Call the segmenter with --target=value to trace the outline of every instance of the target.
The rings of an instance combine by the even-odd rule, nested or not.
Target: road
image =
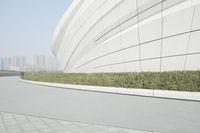
[[[18,72],[12,71],[0,70],[0,77],[7,76],[20,76],[20,72]]]
[[[102,93],[59,88],[42,86],[30,84],[23,83],[17,80],[20,77],[0,77],[0,111],[10,112],[51,118],[55,118],[65,120],[90,123],[110,126],[114,126],[135,129],[168,133],[199,133],[200,129],[200,102],[179,100],[167,99],[156,98],[148,97],[132,96],[113,94]]]

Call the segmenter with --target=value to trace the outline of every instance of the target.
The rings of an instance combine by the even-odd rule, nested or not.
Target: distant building
[[[21,71],[25,71],[30,72],[35,71],[33,72],[43,71],[54,72],[60,70],[58,69],[59,67],[58,62],[55,57],[51,56],[39,55],[35,55],[33,58],[27,61],[27,58],[25,56],[21,56],[5,57],[0,58],[0,70],[6,70]]]
[[[0,58],[0,70],[3,70],[4,68],[4,62],[3,58]]]
[[[34,57],[34,64],[33,64],[35,72],[36,71],[46,71],[46,57],[43,55],[37,55],[35,56]]]
[[[11,63],[11,59],[7,57],[3,58],[3,70],[9,70],[9,67]]]
[[[51,56],[49,56],[48,59],[47,67],[47,71],[52,72],[58,71],[58,62],[56,58]]]
[[[8,60],[9,64],[9,68],[10,70],[19,71],[25,71],[26,64],[26,60],[25,56],[15,56],[11,58],[9,58],[9,62]]]

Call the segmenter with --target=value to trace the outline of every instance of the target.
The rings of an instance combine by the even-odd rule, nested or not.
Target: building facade
[[[53,52],[60,64],[61,69],[65,72],[136,72],[153,71],[160,72],[165,71],[188,70],[200,70],[200,0],[74,0],[61,19],[55,31],[53,38],[53,42],[51,46]]]

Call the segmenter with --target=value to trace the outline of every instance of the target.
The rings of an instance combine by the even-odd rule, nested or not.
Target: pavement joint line
[[[48,127],[53,131],[56,133],[58,133],[54,128],[47,123],[46,124],[46,120],[45,122],[42,118],[39,118],[40,120],[41,121]]]
[[[64,128],[68,130],[72,133],[74,133],[72,130],[67,128],[57,120],[55,120],[56,122],[57,123],[63,127]]]
[[[53,131],[55,131],[55,133],[59,133],[57,131],[50,126],[48,126],[48,124],[41,119],[50,119],[56,121],[66,121],[70,123],[83,124],[87,124],[90,128],[90,126],[94,127],[93,126],[97,127],[95,126],[102,126],[106,128],[106,127],[109,128],[113,128],[125,130],[130,130],[134,132],[134,131],[139,132],[155,133],[159,133],[160,132],[147,130],[136,129],[121,127],[117,126],[113,126],[98,124],[83,122],[79,122],[66,120],[62,119],[50,118],[41,116],[33,115],[19,113],[6,111],[1,111],[0,109],[0,114],[3,119],[2,118],[5,129],[6,127],[6,132],[9,133],[9,131],[7,125],[6,126],[5,121],[2,115],[2,113],[7,113],[13,115],[13,114],[18,115],[22,115],[26,117],[28,116],[35,117],[37,118],[45,124]],[[107,132],[106,129],[105,132]],[[14,116],[13,118],[15,119]],[[18,123],[17,125],[19,126]],[[19,128],[21,129],[20,126]],[[41,133],[41,131],[39,132]],[[73,131],[72,133],[74,133]]]
[[[167,99],[176,100],[187,101],[196,102],[200,102],[200,92],[180,92],[177,91],[176,93],[195,93],[197,94],[198,93],[198,98],[192,98],[194,99],[188,98],[173,97],[168,96],[164,96],[157,94],[154,93],[157,91],[162,91],[166,93],[167,92],[176,92],[174,91],[163,90],[159,90],[151,89],[153,90],[145,89],[138,89],[132,88],[135,89],[137,91],[141,91],[145,90],[146,91],[150,91],[145,93],[152,93],[150,94],[140,94],[137,92],[129,93],[131,92],[120,92],[124,90],[129,91],[131,91],[131,89],[123,88],[117,88],[117,90],[116,92],[116,88],[114,89],[112,89],[113,87],[94,86],[82,85],[64,84],[60,83],[56,83],[44,82],[36,81],[26,80],[19,78],[19,81],[24,83],[37,85],[42,86],[53,87],[63,89],[69,89],[79,91],[97,92],[100,93],[114,94],[121,95],[133,96],[144,97],[154,98]],[[106,88],[111,88],[112,90],[106,90]],[[91,89],[92,87],[95,88],[99,88],[97,89]],[[100,90],[100,88],[103,88],[103,90]],[[153,92],[150,92],[151,91]]]
[[[2,112],[0,112],[0,114],[4,127],[7,133],[8,131],[8,129],[6,123],[5,125],[5,121],[2,115]]]
[[[35,124],[29,119],[28,119],[26,115],[24,115],[25,119],[30,122],[35,129],[40,133],[42,133],[36,125],[35,127]]]
[[[22,127],[19,123],[15,116],[12,114],[11,114],[14,119],[16,122],[18,126],[23,133],[25,133],[24,129]]]

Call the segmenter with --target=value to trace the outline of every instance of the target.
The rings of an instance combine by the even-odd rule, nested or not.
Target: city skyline
[[[31,57],[27,58],[26,56],[21,56],[21,55],[19,56],[1,57],[0,58],[0,70],[4,70],[21,71],[33,72],[42,71],[49,71],[47,72],[59,71],[59,65],[57,61],[54,56],[39,55],[35,55],[30,58]]]

